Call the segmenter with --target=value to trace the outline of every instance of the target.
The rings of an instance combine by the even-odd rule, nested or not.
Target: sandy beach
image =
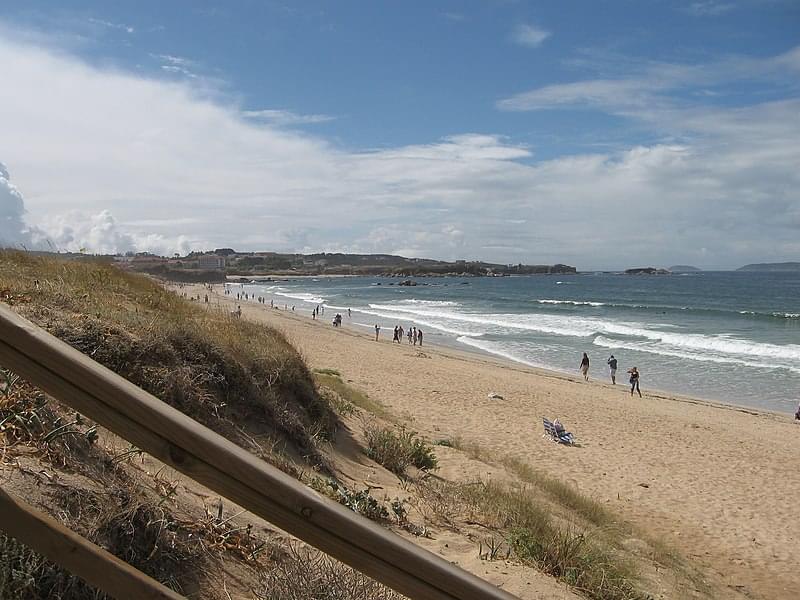
[[[800,491],[797,458],[800,454],[800,426],[787,416],[647,391],[646,373],[642,380],[643,398],[629,396],[627,384],[609,385],[606,370],[594,367],[587,384],[576,370],[575,377],[543,371],[451,349],[391,344],[391,331],[382,331],[379,343],[367,330],[345,326],[335,330],[327,317],[317,320],[249,302],[241,302],[243,318],[265,322],[283,331],[313,368],[332,368],[432,439],[458,435],[501,455],[519,458],[572,484],[680,551],[683,555],[725,582],[732,598],[796,598],[800,592],[793,558],[800,545],[800,523],[794,506]],[[572,448],[552,444],[541,437],[541,417],[560,418],[581,444]],[[214,293],[209,304],[229,310],[238,303]],[[201,285],[182,290],[194,295],[205,294]],[[489,393],[501,394],[504,399],[488,399]]]

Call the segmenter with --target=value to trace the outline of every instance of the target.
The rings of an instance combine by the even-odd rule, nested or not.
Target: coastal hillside
[[[782,262],[778,263],[754,263],[743,266],[737,269],[737,271],[773,272],[790,272],[795,273],[800,272],[800,262]]]
[[[91,261],[66,261],[5,251],[0,254],[0,295],[14,310],[161,399],[344,506],[453,561],[522,598],[644,600],[649,598],[714,597],[711,586],[679,554],[567,483],[452,434],[426,437],[413,429],[426,415],[402,415],[352,385],[345,374],[333,368],[310,370],[300,354],[278,330],[247,318],[233,319],[224,298],[201,286],[182,290],[186,298],[144,277]],[[183,476],[47,396],[11,372],[2,369],[1,413],[4,487],[170,587],[193,598],[397,599],[398,595],[304,545]],[[12,599],[34,598],[79,599],[104,597],[77,579],[6,536],[0,535],[0,597]]]
[[[176,281],[193,281],[218,282],[224,280],[224,275],[256,276],[273,275],[285,276],[298,275],[365,275],[398,277],[419,276],[492,276],[550,274],[576,274],[576,268],[565,264],[501,264],[468,260],[446,261],[423,258],[407,258],[402,256],[386,254],[355,254],[333,253],[297,254],[269,252],[238,252],[230,248],[221,248],[210,252],[193,252],[187,255],[168,258],[145,253],[107,258],[113,260],[126,269],[148,273]]]

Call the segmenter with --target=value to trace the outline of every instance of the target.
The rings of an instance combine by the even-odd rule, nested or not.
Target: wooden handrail
[[[185,600],[184,596],[176,593],[110,553],[85,539],[50,517],[34,509],[26,503],[0,489],[0,521],[5,532],[34,550],[117,599],[124,600]]]
[[[309,544],[411,598],[425,600],[485,599],[490,600],[513,600],[514,596],[433,554],[401,538],[319,494],[168,405],[18,315],[0,304],[0,363],[51,395],[174,468]]]

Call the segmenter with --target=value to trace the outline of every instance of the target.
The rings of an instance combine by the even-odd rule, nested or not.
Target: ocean
[[[306,278],[244,286],[244,290],[290,306],[309,317],[314,306],[324,303],[326,323],[338,312],[344,315],[345,326],[371,328],[380,323],[382,339],[390,340],[394,324],[423,328],[426,342],[496,355],[519,363],[577,375],[583,351],[590,355],[590,379],[609,381],[607,359],[612,353],[619,361],[617,383],[627,384],[627,368],[638,366],[643,390],[657,390],[782,412],[793,412],[800,398],[800,273],[701,272],[655,276],[613,274],[609,273],[490,278],[416,278],[417,286],[398,286],[401,279],[376,277]]]

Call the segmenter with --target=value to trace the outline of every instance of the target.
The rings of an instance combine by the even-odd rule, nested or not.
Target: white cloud
[[[570,106],[644,106],[652,104],[655,100],[654,93],[664,88],[664,82],[656,80],[630,79],[597,79],[570,83],[549,85],[501,100],[497,104],[499,109],[516,111],[537,110]]]
[[[529,47],[539,47],[546,39],[550,37],[551,33],[537,26],[529,24],[519,24],[514,29],[511,34],[512,41],[518,44]]]
[[[132,35],[135,31],[135,27],[121,23],[117,23],[99,19],[93,18],[89,18],[88,22],[92,24],[111,29],[120,30]]]
[[[477,258],[507,262],[567,262],[583,268],[621,267],[644,263],[731,266],[753,261],[785,258],[799,247],[800,204],[794,190],[800,189],[799,100],[772,102],[739,109],[693,109],[627,105],[643,121],[652,118],[677,131],[691,131],[681,142],[635,147],[612,153],[591,153],[537,161],[533,149],[496,135],[469,133],[389,149],[350,151],[332,145],[322,138],[243,116],[241,106],[219,94],[212,99],[192,81],[168,81],[90,66],[73,56],[0,37],[0,62],[3,66],[0,114],[12,116],[3,121],[0,156],[13,172],[15,185],[24,192],[28,213],[23,216],[16,194],[0,195],[0,214],[16,236],[38,225],[63,247],[96,251],[155,248],[159,253],[217,247],[295,251],[327,250],[401,253],[439,258]],[[614,94],[595,86],[592,97],[612,104]],[[658,97],[661,88],[650,87],[646,92]]]
[[[252,119],[265,122],[276,125],[283,126],[314,124],[332,121],[336,118],[330,115],[318,114],[299,114],[288,110],[268,109],[263,109],[259,110],[247,110],[242,112],[243,116]]]
[[[696,16],[717,16],[728,12],[734,9],[735,5],[732,3],[719,2],[715,0],[704,0],[691,3],[685,10],[690,14]]]
[[[11,183],[9,173],[4,164],[0,161],[0,247],[32,247],[32,239],[30,230],[24,219],[25,208],[22,195],[16,187]]]
[[[61,251],[80,252],[85,251],[101,254],[111,254],[132,251],[141,252],[145,251],[161,255],[171,255],[177,252],[183,254],[203,247],[203,243],[193,242],[186,236],[168,237],[152,233],[132,233],[120,227],[111,212],[106,209],[94,214],[71,210],[61,214],[54,218],[45,218],[42,222],[42,229],[51,246]],[[44,246],[40,240],[39,246]]]
[[[682,64],[647,61],[626,61],[627,72],[623,77],[587,79],[566,83],[543,86],[499,100],[496,105],[500,110],[521,111],[569,107],[584,107],[623,112],[633,109],[654,109],[680,105],[685,102],[680,95],[692,92],[696,95],[709,97],[718,95],[712,88],[744,82],[756,82],[784,87],[793,85],[794,79],[787,77],[787,72],[800,71],[800,46],[778,55],[765,58],[754,58],[743,56],[733,56],[702,64]],[[581,61],[582,66],[605,68],[605,64],[594,65],[591,61]]]

